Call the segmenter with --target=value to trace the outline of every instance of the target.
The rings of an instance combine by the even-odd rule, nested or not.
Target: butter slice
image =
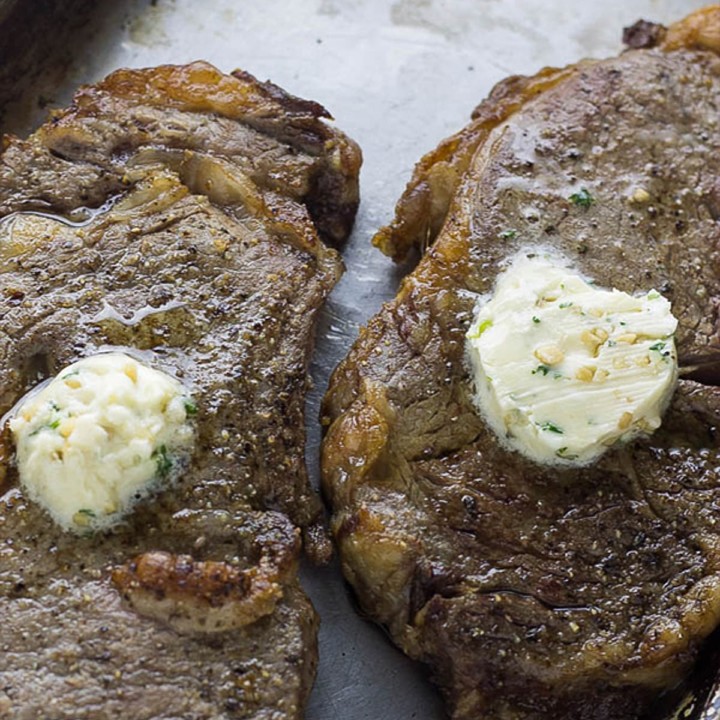
[[[499,277],[493,297],[477,302],[475,319],[465,338],[474,376],[475,398],[478,408],[496,434],[507,445],[541,464],[587,465],[611,447],[656,430],[673,393],[679,371],[673,334],[678,326],[668,300],[654,290],[638,295],[597,288],[554,257],[520,254]]]
[[[137,501],[155,490],[177,473],[182,457],[189,453],[195,435],[191,422],[196,407],[178,380],[123,353],[102,353],[79,361],[67,367],[39,391],[32,392],[19,404],[10,423],[21,484],[29,498],[44,507],[62,528],[80,533],[106,528],[119,521]]]

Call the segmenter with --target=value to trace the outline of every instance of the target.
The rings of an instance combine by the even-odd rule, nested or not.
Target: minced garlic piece
[[[43,506],[63,528],[79,532],[109,527],[123,517],[138,499],[145,497],[175,475],[192,448],[194,433],[190,418],[196,413],[196,407],[178,380],[123,353],[103,353],[79,361],[67,367],[39,391],[32,391],[18,407],[9,425],[15,442],[20,481],[28,497]]]

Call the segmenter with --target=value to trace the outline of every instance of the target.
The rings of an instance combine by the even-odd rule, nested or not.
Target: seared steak
[[[0,531],[3,562],[0,572],[0,717],[300,718],[315,672],[316,617],[295,576],[302,528],[310,555],[318,561],[328,557],[319,501],[309,484],[304,459],[304,401],[316,313],[343,270],[339,256],[321,241],[341,242],[349,232],[356,207],[360,154],[353,142],[326,123],[322,107],[293,97],[240,71],[227,77],[204,62],[188,66],[117,72],[98,85],[81,89],[69,109],[58,114],[28,139],[6,138],[0,169],[0,417],[41,380],[79,358],[110,348],[124,349],[181,380],[197,402],[197,439],[191,463],[175,486],[139,505],[125,523],[109,534],[80,538],[61,532],[45,512],[26,501],[13,471],[8,440],[0,452]]]
[[[476,110],[471,124],[420,161],[391,225],[376,236],[376,245],[398,258],[414,245],[433,244],[392,301],[373,318],[333,376],[324,409],[329,428],[323,447],[323,485],[332,504],[334,530],[345,573],[366,612],[386,627],[404,652],[429,664],[455,719],[628,719],[640,717],[657,695],[676,684],[690,669],[699,648],[720,618],[719,459],[720,395],[705,364],[718,358],[720,150],[717,101],[720,96],[720,9],[714,6],[654,35],[661,45],[502,82]],[[576,469],[541,467],[505,448],[474,409],[472,380],[465,359],[465,338],[477,297],[492,290],[501,263],[526,247],[552,247],[600,285],[630,292],[655,288],[667,295],[679,320],[677,343],[683,371],[696,373],[680,381],[661,429],[649,438],[608,453],[592,466]]]

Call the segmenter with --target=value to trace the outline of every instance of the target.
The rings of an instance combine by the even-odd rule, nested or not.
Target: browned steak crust
[[[360,154],[355,144],[326,122],[327,111],[239,71],[229,76],[202,62],[186,66],[117,71],[100,84],[80,89],[70,108],[57,114],[28,139],[6,138],[0,161],[0,417],[39,381],[79,358],[109,348],[125,348],[184,382],[197,402],[197,442],[190,464],[175,487],[141,506],[115,532],[85,539],[58,531],[46,514],[25,500],[12,468],[7,432],[0,443],[0,648],[0,717],[95,718],[300,718],[315,674],[317,622],[313,608],[298,586],[296,571],[302,529],[309,554],[319,562],[328,556],[319,499],[309,484],[304,459],[304,402],[316,314],[343,270],[339,255],[321,241],[343,242],[356,211]]]
[[[404,652],[429,664],[455,718],[627,720],[641,716],[652,700],[686,674],[701,644],[720,619],[720,549],[718,531],[720,393],[703,370],[681,381],[661,429],[649,439],[610,453],[593,467],[576,470],[543,469],[504,449],[474,410],[471,380],[464,359],[464,339],[477,295],[491,291],[500,263],[525,246],[554,247],[600,284],[631,292],[655,287],[668,296],[679,319],[678,350],[685,369],[717,361],[720,270],[718,213],[720,58],[720,7],[709,8],[666,30],[662,46],[505,81],[475,111],[473,123],[420,161],[391,225],[378,233],[376,244],[397,258],[414,245],[432,245],[393,300],[373,318],[333,377],[324,407],[329,428],[323,447],[323,480],[333,511],[333,528],[346,574],[366,612],[387,627]],[[594,201],[589,207],[576,206],[569,196],[586,187]]]

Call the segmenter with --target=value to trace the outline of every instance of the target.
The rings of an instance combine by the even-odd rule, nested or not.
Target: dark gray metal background
[[[348,270],[324,311],[319,328],[308,417],[308,458],[316,482],[320,430],[316,421],[320,400],[330,372],[356,336],[358,328],[386,300],[392,297],[402,273],[370,246],[370,236],[388,218],[417,158],[464,124],[474,106],[497,81],[510,74],[532,72],[544,65],[563,65],[585,56],[601,57],[618,53],[622,28],[641,17],[667,23],[706,3],[701,0],[605,0],[596,3],[573,0],[261,0],[126,0],[99,4],[81,28],[69,12],[93,4],[76,0],[55,0],[55,6],[67,8],[69,35],[63,38],[59,25],[45,29],[48,50],[37,72],[16,77],[16,100],[3,108],[2,129],[25,134],[43,119],[47,106],[62,106],[78,84],[99,79],[115,68],[205,59],[228,71],[240,66],[262,79],[270,79],[293,93],[322,102],[334,115],[339,126],[361,144],[365,158],[362,174],[362,202],[355,231],[344,254]],[[443,708],[421,669],[397,652],[380,630],[357,615],[337,567],[304,570],[304,582],[322,618],[320,669],[308,712],[308,720],[440,720]],[[0,0],[0,17],[13,1]]]

